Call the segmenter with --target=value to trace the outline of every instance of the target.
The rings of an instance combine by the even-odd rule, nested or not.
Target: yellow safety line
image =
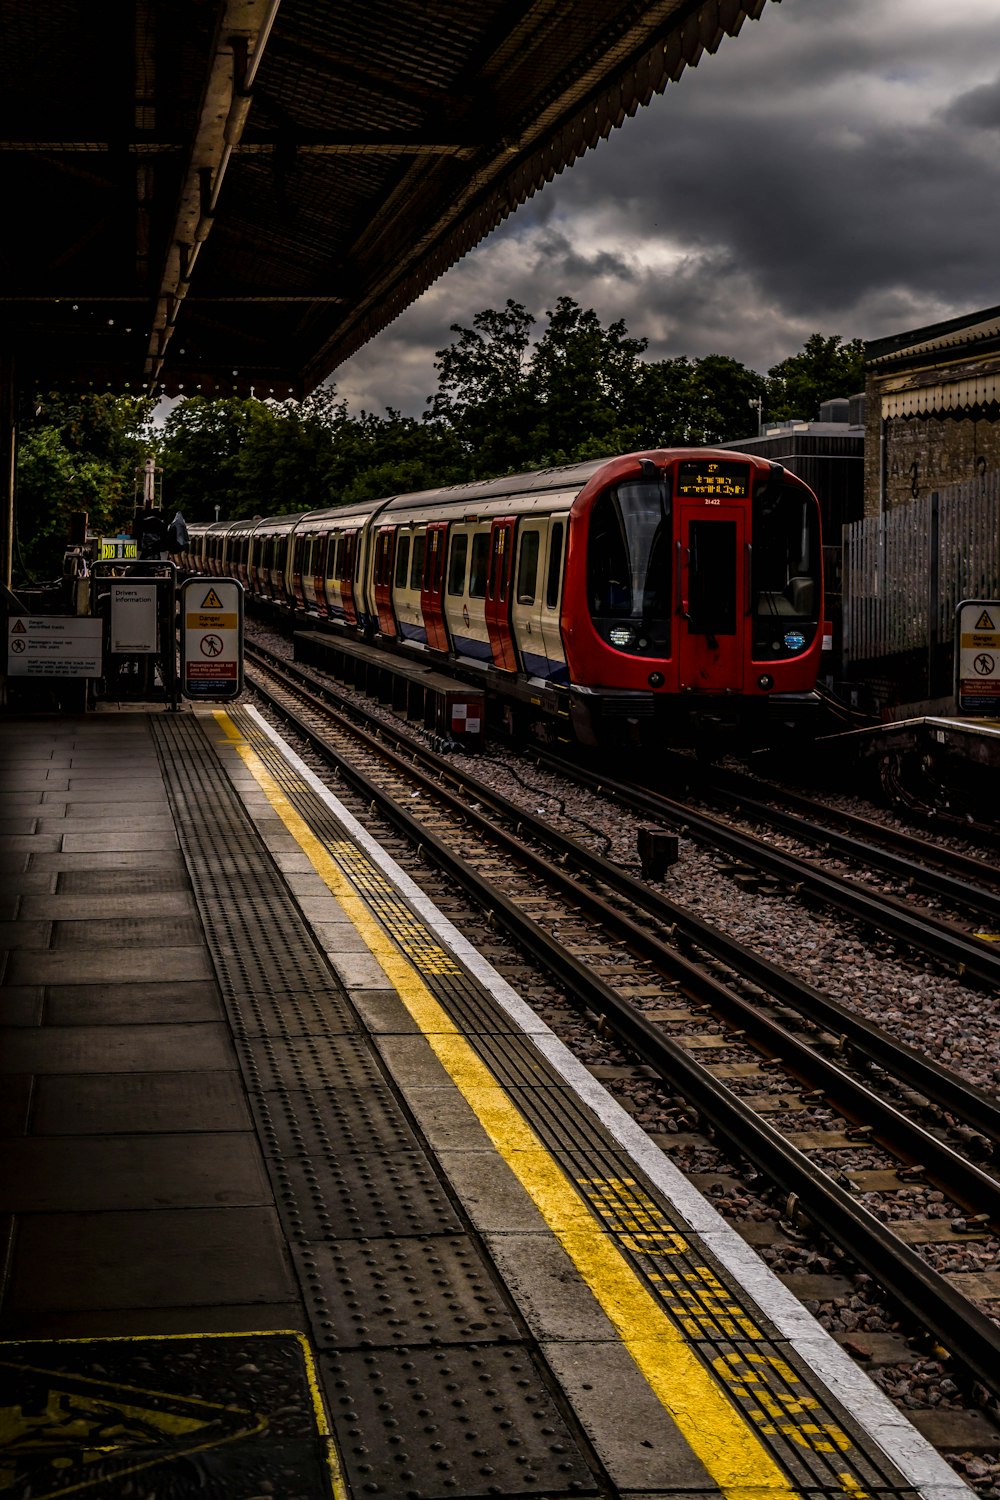
[[[769,1453],[641,1281],[608,1234],[597,1223],[587,1203],[415,971],[374,918],[365,903],[268,771],[228,714],[217,710],[213,715],[285,825],[352,922],[500,1154],[528,1194],[615,1328],[638,1368],[711,1477],[730,1500],[750,1500],[755,1492],[768,1491],[768,1500],[799,1495]]]

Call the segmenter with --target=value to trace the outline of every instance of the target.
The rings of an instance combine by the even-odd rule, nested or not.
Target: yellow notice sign
[[[219,610],[223,608],[223,604],[218,594],[214,588],[210,588],[202,601],[201,608],[204,610]]]
[[[997,628],[989,612],[984,609],[979,616],[973,628],[977,631],[992,631]]]
[[[200,612],[185,614],[185,625],[187,629],[192,630],[227,629],[234,630],[238,629],[238,614],[226,612]]]

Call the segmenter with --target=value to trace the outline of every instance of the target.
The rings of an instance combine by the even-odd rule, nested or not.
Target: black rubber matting
[[[6,1409],[0,1448],[0,1493],[12,1500],[41,1500],[67,1493],[111,1500],[156,1496],[158,1500],[258,1500],[263,1495],[281,1496],[283,1500],[330,1500],[333,1492],[333,1458],[325,1416],[315,1397],[310,1357],[301,1340],[291,1333],[216,1337],[0,1343],[0,1409]]]

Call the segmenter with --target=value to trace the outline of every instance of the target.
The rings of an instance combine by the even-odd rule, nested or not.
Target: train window
[[[502,603],[506,601],[509,569],[507,547],[510,527],[501,524],[493,531],[487,587],[487,595],[491,600],[496,598]]]
[[[425,533],[420,533],[413,536],[412,558],[409,587],[413,590],[420,590],[422,582],[425,545]]]
[[[395,586],[399,589],[405,588],[407,582],[410,548],[410,538],[408,534],[403,533],[399,536],[397,549],[395,575]]]
[[[751,561],[751,612],[754,618],[751,656],[758,661],[796,655],[810,646],[817,631],[820,606],[820,556],[818,511],[812,495],[785,484],[779,488],[765,487],[754,494],[752,511],[753,545]]]
[[[340,579],[342,575],[343,538],[338,536],[335,542],[330,569],[329,577],[333,579]]]
[[[473,536],[468,591],[470,598],[486,598],[487,586],[490,541],[489,532],[478,532]]]
[[[449,563],[448,586],[448,594],[460,596],[464,593],[465,587],[466,566],[468,555],[468,534],[460,533],[453,536]]]
[[[670,650],[670,502],[667,487],[659,478],[621,485],[599,494],[591,511],[587,552],[587,588],[592,620],[602,638],[618,649],[640,655],[665,656]]]
[[[710,521],[691,521],[689,531],[689,581],[688,626],[691,633],[712,637],[720,635],[729,636],[736,634],[736,522]]]
[[[425,553],[425,565],[422,588],[435,594],[440,594],[443,569],[443,537],[440,530],[435,527],[426,532]]]
[[[561,570],[563,533],[563,522],[554,522],[551,528],[548,571],[547,575],[545,603],[548,608],[554,608],[558,605]]]
[[[538,565],[540,534],[536,529],[522,533],[519,555],[516,589],[517,603],[523,605],[534,605],[535,599]]]

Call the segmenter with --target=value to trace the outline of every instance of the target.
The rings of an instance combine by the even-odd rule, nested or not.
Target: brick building
[[[1000,471],[1000,308],[993,308],[866,344],[865,515],[878,515],[951,486]]]

